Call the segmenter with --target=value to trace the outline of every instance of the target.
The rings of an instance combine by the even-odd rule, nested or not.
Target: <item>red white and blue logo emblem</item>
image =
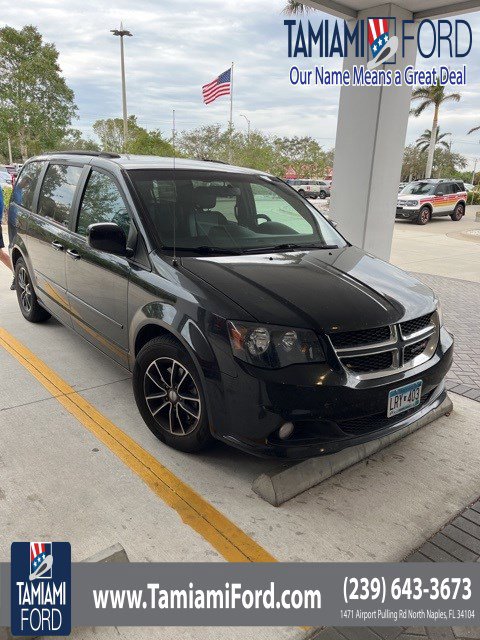
[[[52,573],[53,556],[52,553],[52,544],[49,542],[30,542],[30,572],[29,579],[30,581],[41,578],[52,578]]]
[[[372,58],[367,65],[367,69],[373,69],[384,63],[395,55],[398,49],[399,44],[398,39],[395,35],[390,35],[389,30],[389,18],[368,18],[368,40],[372,56]]]
[[[42,636],[69,635],[71,628],[71,549],[69,542],[15,542],[11,545],[10,588],[10,622],[12,635],[33,637]]]

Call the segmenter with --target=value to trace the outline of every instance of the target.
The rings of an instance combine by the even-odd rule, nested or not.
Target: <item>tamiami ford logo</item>
[[[66,542],[14,542],[11,546],[11,631],[13,636],[69,635],[71,630],[71,551],[70,544]]]
[[[463,19],[422,20],[418,25],[412,20],[401,20],[387,16],[373,16],[356,21],[334,21],[323,19],[319,21],[288,19],[284,20],[287,35],[288,57],[297,59],[363,58],[367,63],[353,64],[352,68],[336,69],[318,64],[312,69],[295,65],[290,68],[289,79],[292,85],[383,86],[428,86],[439,83],[443,85],[450,84],[459,86],[467,84],[467,66],[464,61],[472,50],[474,35],[469,23]],[[400,69],[391,67],[406,57],[406,49],[416,48],[417,58],[429,62],[442,59],[442,65],[434,65],[417,70],[414,65],[399,65]],[[460,66],[454,67],[455,62],[462,62]]]

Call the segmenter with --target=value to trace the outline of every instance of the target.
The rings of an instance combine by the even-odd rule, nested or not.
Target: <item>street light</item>
[[[245,119],[247,123],[247,142],[249,142],[250,138],[250,121],[246,115],[242,114],[239,115],[244,118],[246,118]]]
[[[127,111],[126,94],[125,67],[124,60],[124,45],[123,40],[124,36],[132,37],[130,36],[134,35],[129,31],[123,28],[123,23],[121,23],[119,31],[118,29],[111,30],[111,33],[115,36],[120,36],[121,67],[122,85],[122,95],[123,117],[124,139],[124,151],[126,148],[128,133]]]

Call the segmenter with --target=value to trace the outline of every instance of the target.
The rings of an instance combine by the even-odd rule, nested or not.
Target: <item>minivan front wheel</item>
[[[136,402],[140,412],[149,429],[162,441],[177,449],[188,452],[200,451],[210,444],[211,438],[201,383],[194,364],[189,355],[172,336],[161,336],[150,341],[140,350],[135,365],[133,375],[133,385]]]
[[[34,290],[28,269],[23,258],[19,258],[15,265],[15,278],[17,297],[21,312],[25,319],[31,322],[37,323],[46,321],[52,316],[39,304]]]

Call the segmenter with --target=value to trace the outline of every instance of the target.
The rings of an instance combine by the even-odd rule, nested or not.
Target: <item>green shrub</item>
[[[3,186],[2,188],[3,192],[3,196],[5,209],[7,209],[9,204],[12,193],[12,187],[7,186]]]
[[[475,191],[472,191],[468,193],[467,200],[467,204],[472,205],[480,205],[480,192],[477,188]]]

